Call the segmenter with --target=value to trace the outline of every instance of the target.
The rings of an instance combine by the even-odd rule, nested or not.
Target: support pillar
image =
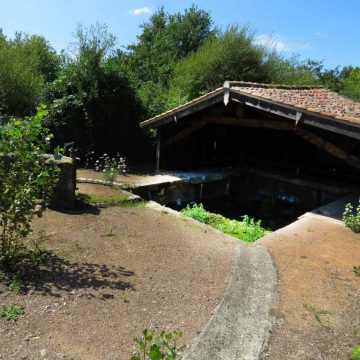
[[[160,171],[160,153],[161,145],[160,134],[160,130],[158,127],[157,131],[157,135],[156,150],[156,173],[159,173]]]

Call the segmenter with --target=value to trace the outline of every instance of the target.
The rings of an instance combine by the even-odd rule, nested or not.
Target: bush
[[[357,207],[355,213],[352,204],[348,203],[345,207],[345,210],[343,214],[343,219],[342,219],[345,225],[350,228],[353,232],[358,233],[360,233],[360,200],[359,198],[359,203]]]
[[[31,232],[30,222],[34,216],[41,216],[47,201],[51,195],[57,181],[58,168],[52,159],[44,156],[49,148],[51,136],[42,125],[43,119],[47,113],[44,108],[40,108],[35,116],[24,120],[14,119],[10,120],[8,124],[0,128],[0,226],[1,230],[0,239],[0,260],[5,266],[9,265],[10,261],[19,254],[20,250],[25,246],[25,239]]]
[[[162,331],[159,336],[153,332],[149,331],[146,328],[143,332],[143,336],[139,339],[135,337],[135,342],[138,346],[139,350],[137,354],[131,357],[131,360],[159,360],[163,359],[167,360],[176,359],[180,354],[181,348],[177,348],[177,343],[178,339],[182,336],[182,333],[177,331],[173,332],[168,332]]]
[[[203,223],[207,224],[225,233],[247,242],[253,242],[270,232],[261,226],[261,220],[257,221],[245,215],[243,221],[234,220],[226,218],[221,215],[212,213],[205,210],[202,204],[194,204],[192,207],[188,205],[186,208],[181,211],[183,214]]]

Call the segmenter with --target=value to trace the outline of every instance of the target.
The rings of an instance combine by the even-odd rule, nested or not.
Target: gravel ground
[[[87,212],[71,214],[47,210],[43,217],[34,222],[35,231],[34,238],[41,234],[49,239],[47,248],[52,251],[50,260],[38,269],[30,269],[23,279],[24,292],[18,295],[11,292],[3,285],[0,289],[0,301],[3,306],[17,304],[24,306],[25,312],[16,322],[0,319],[0,359],[129,359],[134,349],[133,336],[140,336],[143,328],[175,330],[180,330],[184,333],[182,344],[188,344],[208,322],[213,310],[219,302],[228,281],[236,251],[237,241],[183,219],[164,212],[158,212],[145,208],[128,208],[114,207],[95,212]]]

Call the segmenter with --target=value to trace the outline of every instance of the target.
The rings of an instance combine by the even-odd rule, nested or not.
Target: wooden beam
[[[172,137],[165,141],[162,147],[164,148],[168,147],[173,144],[186,137],[190,135],[206,124],[206,122],[204,121],[198,121],[196,122],[190,126],[182,130]]]
[[[228,117],[224,117],[206,116],[202,118],[202,121],[205,121],[206,123],[228,125],[235,125],[244,127],[261,128],[279,130],[285,130],[290,131],[295,127],[292,123],[284,121],[273,120],[253,119],[248,118]]]
[[[323,138],[309,131],[298,127],[293,128],[293,132],[305,140],[324,150],[332,155],[337,158],[340,159],[356,169],[360,170],[360,158],[359,158],[336,145],[331,143],[327,141]]]
[[[277,103],[267,99],[248,94],[241,93],[236,91],[231,91],[231,100],[235,102],[241,103],[254,108],[285,118],[292,120],[295,123],[299,121],[302,123],[315,127],[347,136],[356,139],[360,139],[360,124],[353,123],[336,119],[321,114],[313,113],[304,109],[299,110],[290,105]]]
[[[159,173],[160,171],[160,164],[161,146],[160,129],[157,129],[157,134],[156,151],[156,173]]]

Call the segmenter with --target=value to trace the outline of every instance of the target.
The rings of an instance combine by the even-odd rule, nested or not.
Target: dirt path
[[[170,214],[155,211],[145,208],[125,208],[115,207],[103,210],[98,214],[67,214],[49,211],[35,223],[36,235],[43,234],[49,239],[48,248],[52,250],[51,262],[23,278],[24,294],[16,295],[3,286],[0,290],[0,301],[2,305],[18,304],[24,306],[26,312],[15,322],[0,319],[0,359],[129,359],[133,351],[133,336],[139,336],[144,328],[175,330],[184,331],[183,344],[189,343],[207,323],[227,284],[236,251],[237,240],[233,240]]]
[[[315,217],[307,215],[287,227],[267,236],[262,242],[269,250],[276,264],[279,276],[279,305],[274,314],[278,319],[278,325],[272,335],[269,347],[264,357],[265,359],[280,360],[321,359],[332,360],[348,359],[353,347],[360,343],[360,278],[353,272],[353,266],[360,266],[360,235],[353,233],[341,224],[334,222],[331,218],[321,217]]]

